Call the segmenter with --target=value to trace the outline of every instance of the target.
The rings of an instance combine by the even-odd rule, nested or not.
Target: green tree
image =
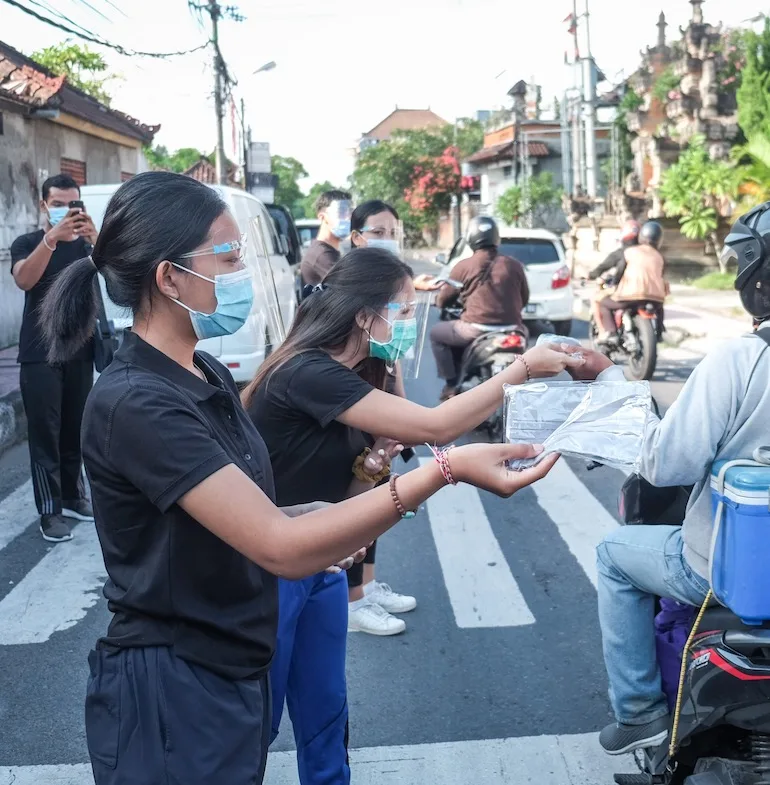
[[[748,139],[760,136],[770,137],[770,17],[766,17],[763,30],[759,34],[748,30],[745,35],[746,63],[741,76],[741,84],[737,94],[738,100],[738,117],[741,128]]]
[[[202,158],[206,156],[199,150],[195,148],[181,148],[170,154],[165,146],[159,145],[153,148],[146,147],[144,152],[150,166],[155,169],[160,169],[174,172],[181,173],[189,169]]]
[[[316,183],[310,189],[308,195],[303,198],[301,202],[302,210],[302,215],[297,214],[295,217],[300,218],[316,218],[315,203],[319,196],[326,191],[337,190],[347,191],[347,188],[336,186],[328,181],[321,183]]]
[[[29,56],[41,65],[58,75],[64,75],[69,83],[106,105],[110,104],[111,98],[105,85],[118,77],[106,73],[109,68],[102,55],[78,44],[66,41],[34,52]]]
[[[528,184],[528,193],[526,197],[521,185],[512,186],[503,193],[499,199],[496,208],[497,215],[508,225],[517,226],[527,212],[531,212],[533,227],[542,226],[546,219],[549,211],[560,204],[563,190],[554,184],[553,173],[545,171],[531,178]]]
[[[275,199],[276,203],[286,206],[299,218],[299,213],[304,213],[304,206],[302,202],[304,196],[298,184],[298,180],[309,176],[301,162],[292,157],[286,157],[275,155],[271,157],[272,173],[277,176],[278,182],[275,192]]]
[[[722,199],[734,199],[738,194],[741,172],[727,162],[710,160],[705,138],[699,135],[693,137],[678,161],[664,173],[659,190],[666,215],[679,218],[682,234],[690,239],[708,239],[715,249],[718,245],[716,236],[719,220],[718,208]]]
[[[734,160],[740,163],[739,172],[740,183],[739,188],[741,209],[747,210],[770,200],[770,138],[763,135],[757,135],[749,140],[747,144],[734,150]]]

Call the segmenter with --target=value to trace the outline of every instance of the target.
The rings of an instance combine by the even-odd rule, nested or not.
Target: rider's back
[[[614,299],[618,301],[628,301],[649,300],[662,303],[666,297],[666,290],[664,274],[665,270],[665,261],[661,253],[655,248],[647,244],[641,244],[626,248],[624,253],[625,269],[614,294]]]

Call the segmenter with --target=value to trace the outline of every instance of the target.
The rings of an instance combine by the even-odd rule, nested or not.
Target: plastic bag
[[[543,444],[544,452],[536,458],[512,461],[509,468],[519,470],[534,465],[549,454],[558,453],[575,456],[628,471],[638,471],[644,438],[648,425],[656,419],[653,413],[649,382],[615,382],[537,381],[522,385],[505,387],[505,436],[508,443]]]

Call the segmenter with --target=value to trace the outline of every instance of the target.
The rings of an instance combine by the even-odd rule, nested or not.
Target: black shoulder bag
[[[97,310],[97,317],[94,338],[94,364],[97,372],[102,373],[112,361],[115,352],[118,346],[118,339],[113,321],[107,317],[98,274],[94,281]]]
[[[655,487],[637,473],[629,476],[623,485],[620,493],[619,510],[622,524],[680,525],[683,523],[688,502],[694,486]],[[757,331],[756,334],[770,346],[770,326]],[[655,411],[659,416],[659,410],[654,400]]]

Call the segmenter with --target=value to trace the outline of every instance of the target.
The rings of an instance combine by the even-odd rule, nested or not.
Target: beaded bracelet
[[[451,445],[445,448],[440,448],[436,446],[433,446],[427,445],[433,454],[438,464],[443,477],[448,485],[458,485],[457,481],[453,477],[448,457],[449,452],[455,445]]]
[[[528,382],[532,380],[532,376],[531,371],[529,364],[525,358],[521,355],[516,355],[515,359],[523,364],[525,368],[526,372],[526,381]]]
[[[402,519],[410,519],[415,517],[417,511],[406,510],[402,502],[401,501],[396,488],[396,480],[400,475],[393,473],[390,477],[389,485],[391,497],[398,513]]]

